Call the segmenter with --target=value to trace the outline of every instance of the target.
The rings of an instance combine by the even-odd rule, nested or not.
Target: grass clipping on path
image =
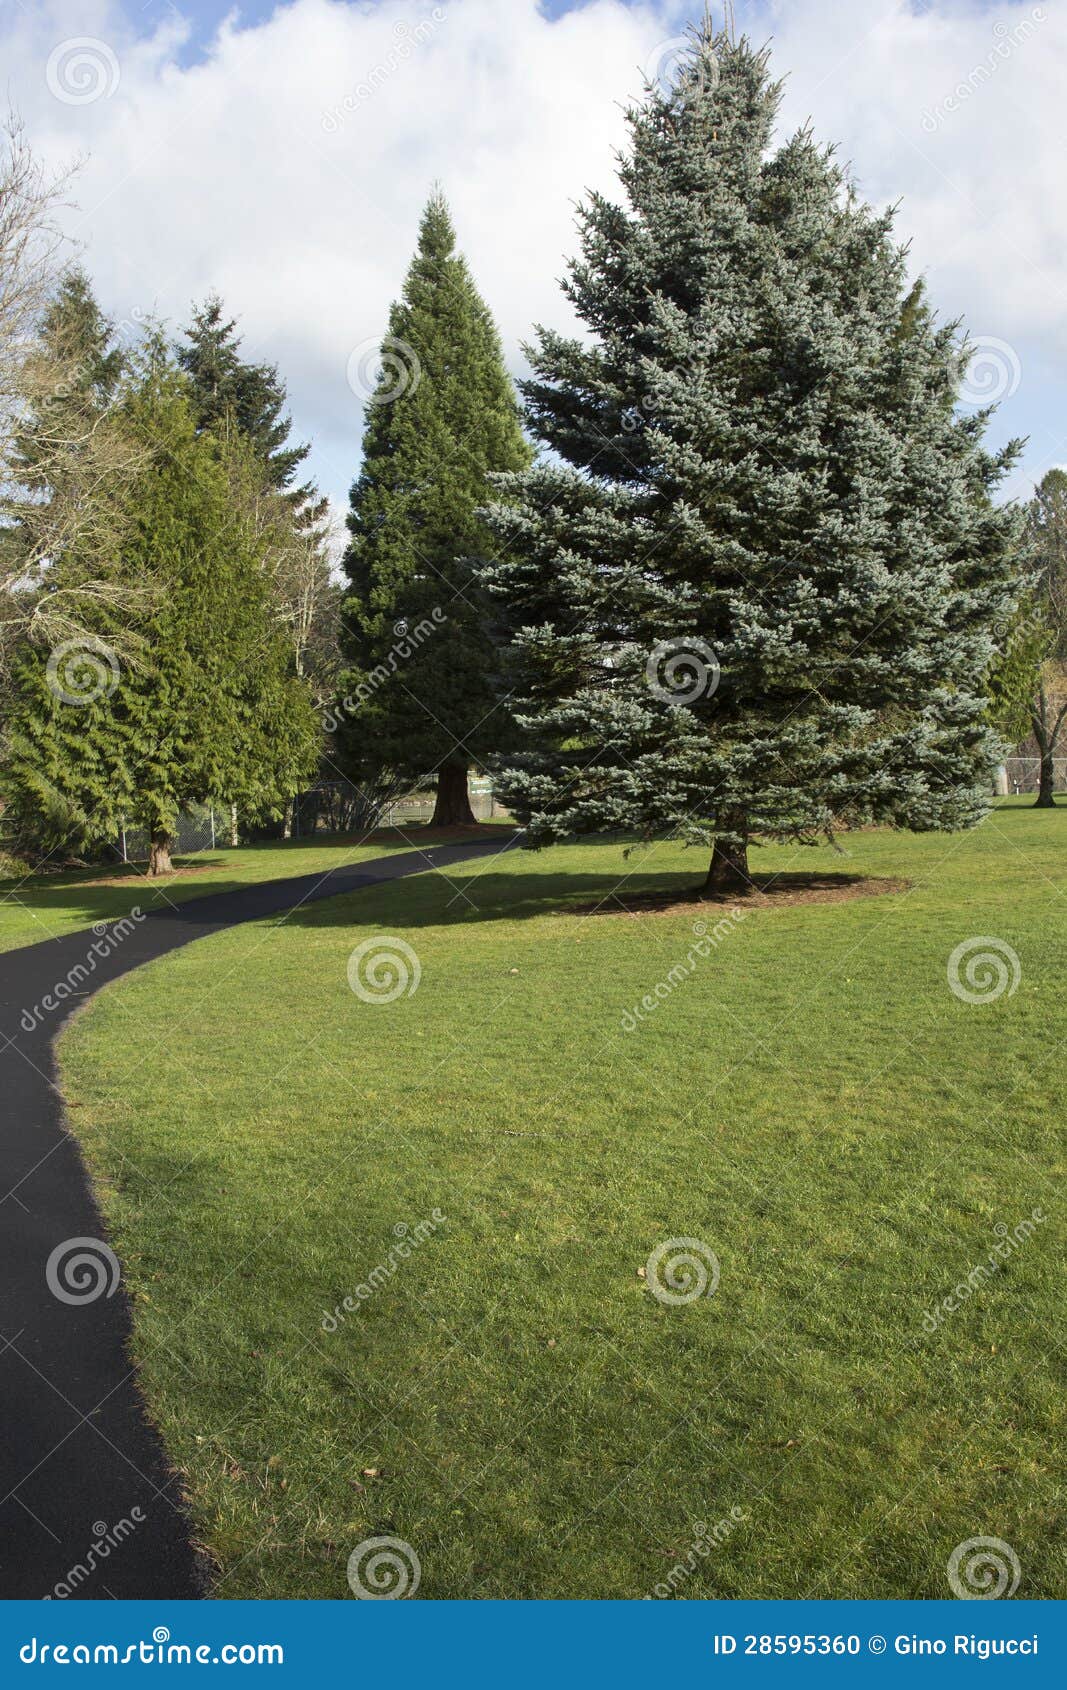
[[[768,873],[851,873],[912,886],[823,908],[804,902],[756,907],[713,946],[695,946],[691,853],[590,844],[464,864],[201,941],[107,989],[65,1036],[62,1073],[135,1301],[135,1351],[148,1401],[191,1494],[197,1530],[217,1559],[219,1597],[349,1597],[347,1558],[370,1536],[402,1539],[422,1565],[418,1597],[952,1597],[946,1570],[954,1549],[975,1537],[1000,1538],[1020,1561],[1020,1597],[1062,1597],[1065,1526],[1055,1455],[1067,1431],[1067,1399],[1050,1335],[1061,1319],[1063,958],[1067,927],[1065,814],[1004,807],[970,836],[852,835],[846,852],[766,850]],[[995,940],[1009,960],[972,1002],[951,987],[952,959]],[[646,892],[674,903],[654,920],[600,920],[581,911]],[[402,963],[369,1001],[349,980],[385,944]]]

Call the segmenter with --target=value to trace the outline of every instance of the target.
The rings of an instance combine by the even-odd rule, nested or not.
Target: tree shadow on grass
[[[243,891],[271,880],[298,879],[348,867],[354,852],[371,845],[397,854],[434,844],[492,835],[488,827],[459,834],[416,828],[392,828],[342,835],[315,835],[287,840],[263,840],[237,847],[243,863],[261,855],[271,872],[249,876],[233,867],[230,849],[221,846],[191,855],[175,855],[175,874],[149,879],[144,862],[117,862],[0,878],[0,939],[4,934],[5,914],[23,910],[40,922],[18,934],[20,946],[49,938],[49,917],[74,911],[86,927],[133,912],[166,914],[176,906],[191,913],[199,900]],[[326,861],[312,870],[298,858],[307,852],[336,852],[336,862]],[[373,872],[374,856],[366,858],[366,870]],[[61,936],[72,929],[64,921]]]
[[[534,919],[550,916],[585,919],[683,914],[715,920],[736,908],[754,911],[801,903],[833,902],[908,889],[909,881],[842,872],[798,872],[754,876],[752,896],[706,899],[700,895],[706,868],[695,861],[693,871],[626,871],[567,873],[546,866],[544,872],[510,873],[495,866],[445,868],[398,882],[360,888],[321,902],[304,904],[281,918],[289,925],[357,927],[375,922],[403,929]]]

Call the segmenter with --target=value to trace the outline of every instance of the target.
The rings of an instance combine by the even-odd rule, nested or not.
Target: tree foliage
[[[0,133],[0,713],[2,717],[12,657],[27,632],[53,645],[84,630],[83,610],[116,593],[112,564],[135,457],[128,439],[116,425],[110,399],[119,366],[109,327],[96,305],[85,277],[76,267],[62,270],[64,248],[53,217],[66,180],[48,176],[30,150],[20,121],[10,117]],[[58,591],[53,566],[61,557],[69,561],[64,590]]]
[[[113,836],[123,819],[145,826],[153,841],[153,867],[168,868],[170,835],[182,807],[224,795],[255,812],[273,812],[314,768],[319,737],[310,702],[274,617],[259,542],[247,516],[232,502],[230,476],[215,437],[197,432],[185,379],[175,368],[158,333],[151,333],[125,376],[118,405],[141,459],[116,572],[123,587],[152,589],[137,648],[120,657],[125,618],[112,600],[87,608],[88,634],[51,651],[27,639],[20,649],[9,726],[6,783],[17,814],[45,818],[64,839],[73,831],[87,844]],[[64,590],[68,560],[55,563],[57,590]]]
[[[293,485],[298,470],[309,454],[309,444],[290,442],[291,425],[285,387],[274,364],[249,362],[240,355],[241,342],[235,319],[226,317],[222,299],[215,293],[196,309],[177,351],[179,364],[189,377],[191,400],[198,428],[211,430],[219,439],[234,431],[248,442],[263,468],[265,484],[297,505],[307,504],[314,494],[313,484]]]
[[[530,471],[498,480],[507,505],[490,513],[503,551],[489,577],[519,627],[510,653],[526,747],[506,761],[504,794],[537,841],[615,827],[716,842],[712,884],[745,884],[749,838],[809,841],[845,823],[877,821],[921,829],[968,826],[982,815],[998,744],[985,715],[993,622],[1012,611],[1015,514],[990,498],[1018,447],[990,455],[980,445],[986,414],[961,418],[954,407],[967,352],[954,325],[939,325],[921,291],[908,286],[906,253],[892,240],[892,213],[877,215],[857,200],[836,158],[804,129],[773,150],[772,127],[780,97],[764,54],[704,29],[695,34],[677,80],[628,112],[631,147],[619,163],[624,204],[593,193],[580,210],[581,251],[563,287],[590,332],[582,341],[540,329],[524,389],[530,426],[552,455]]]
[[[438,822],[472,820],[466,796],[466,770],[501,747],[509,727],[497,682],[497,629],[474,563],[491,545],[478,509],[487,499],[489,473],[517,469],[530,461],[495,325],[455,244],[455,231],[444,199],[435,193],[423,213],[417,248],[399,300],[392,308],[378,385],[367,408],[362,470],[351,491],[343,627],[346,668],[338,738],[342,760],[358,778],[389,768],[413,777],[439,772]]]
[[[274,364],[250,362],[243,357],[235,319],[227,317],[221,299],[214,293],[196,310],[177,350],[178,361],[188,376],[197,428],[211,432],[222,446],[231,477],[232,497],[254,528],[268,575],[276,614],[292,646],[297,672],[307,680],[320,710],[324,710],[335,692],[339,668],[338,631],[340,590],[332,578],[330,559],[332,537],[327,503],[311,480],[296,485],[296,477],[310,450],[306,443],[292,443],[285,386]]]

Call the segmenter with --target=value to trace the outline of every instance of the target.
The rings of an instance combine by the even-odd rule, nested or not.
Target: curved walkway
[[[127,1352],[131,1312],[74,1137],[68,1129],[58,1088],[54,1041],[64,1018],[97,988],[200,937],[239,923],[288,913],[303,904],[507,849],[514,839],[437,845],[301,878],[272,881],[200,898],[141,920],[110,923],[0,955],[0,1391],[4,1429],[0,1453],[0,1597],[189,1598],[207,1593],[177,1484],[156,1432],[148,1423]]]

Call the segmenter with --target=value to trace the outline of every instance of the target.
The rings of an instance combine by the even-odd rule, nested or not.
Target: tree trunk
[[[294,798],[289,798],[285,804],[282,829],[282,838],[286,840],[291,839],[293,832],[293,819],[295,804]]]
[[[149,877],[155,877],[173,873],[171,851],[175,837],[165,830],[153,830],[150,836],[150,849],[147,872]]]
[[[994,796],[1009,796],[1009,780],[1006,765],[1000,764],[997,769],[994,778]]]
[[[430,826],[436,827],[476,826],[476,821],[469,801],[466,766],[459,764],[445,764],[439,769],[435,807]]]
[[[1059,730],[1063,716],[1053,725],[1046,688],[1043,683],[1039,690],[1037,702],[1031,713],[1032,728],[1039,753],[1039,788],[1034,807],[1055,808],[1054,793],[1054,765],[1053,761]]]
[[[1054,790],[1054,765],[1052,747],[1040,747],[1039,790],[1034,807],[1049,808],[1055,807]]]
[[[231,803],[230,808],[230,838],[229,843],[232,848],[236,848],[239,844],[238,823],[238,813],[236,803]]]
[[[711,862],[702,893],[710,897],[724,894],[747,895],[752,889],[747,857],[747,821],[743,815],[735,812],[723,817],[721,824],[723,830],[716,835]]]

